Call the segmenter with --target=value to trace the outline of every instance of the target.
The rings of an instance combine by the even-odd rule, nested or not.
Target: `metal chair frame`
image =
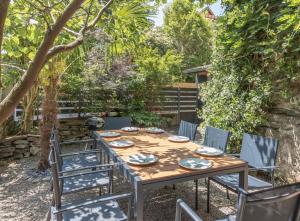
[[[117,130],[122,128],[123,127],[130,127],[131,125],[132,119],[129,117],[108,117],[104,118],[104,130]]]
[[[206,128],[204,140],[203,145],[204,145],[217,148],[222,150],[225,154],[226,153],[227,147],[230,137],[231,133],[228,131],[223,130],[218,128],[210,127],[212,126],[207,126]],[[221,147],[220,145],[214,146],[212,140],[209,140],[213,137],[215,139],[217,135],[226,137],[226,139],[223,145]],[[195,208],[198,209],[198,180],[195,180],[195,185],[196,189],[195,194]],[[209,179],[208,177],[208,180],[205,177],[205,182],[208,186]],[[208,188],[210,187],[206,187]]]
[[[241,159],[242,159],[248,162],[249,164],[249,170],[247,170],[251,172],[254,171],[256,172],[261,171],[269,173],[271,177],[271,183],[274,188],[274,179],[275,181],[274,175],[275,171],[278,167],[274,164],[276,164],[276,160],[272,163],[275,165],[267,166],[256,166],[252,164],[242,157]],[[229,194],[228,190],[229,190],[233,192],[238,193],[238,189],[232,187],[213,178],[208,178],[207,183],[207,211],[209,214],[210,210],[210,181],[212,181],[217,183],[222,186],[226,188],[227,196],[228,200],[229,198]],[[275,155],[275,159],[276,159],[278,148],[278,140],[272,138],[274,142],[274,148],[276,152]],[[254,136],[259,138],[268,139],[272,139],[270,138],[265,138],[260,136],[248,134],[246,132],[244,135],[243,142],[245,139],[245,137],[250,136]],[[236,156],[240,156],[240,154],[230,154],[228,155]],[[242,147],[243,149],[243,144]]]
[[[186,121],[181,120],[178,133],[179,136],[185,136],[190,138],[190,140],[194,141],[195,139],[198,126],[198,124],[194,124]]]
[[[251,218],[251,221],[253,217],[248,217],[245,214],[249,211],[253,211],[255,207],[260,206],[263,207],[267,207],[267,204],[285,204],[287,200],[295,199],[295,204],[292,213],[289,213],[290,217],[286,220],[281,221],[297,221],[300,217],[300,183],[296,183],[288,185],[269,189],[257,191],[252,193],[248,193],[239,187],[238,191],[239,195],[238,202],[238,207],[235,221],[242,221],[246,219],[249,220]],[[197,221],[203,221],[199,215],[185,203],[182,199],[178,199],[176,205],[176,212],[175,221],[181,221],[181,216],[183,210],[192,220]],[[276,196],[270,196],[263,198],[256,195],[269,193],[273,191],[278,191],[283,190],[287,188],[293,189],[293,192],[283,193],[281,194],[276,192]],[[271,221],[275,217],[270,217],[267,221]],[[250,206],[254,207],[254,208],[247,208]]]
[[[97,144],[97,140],[93,139],[81,140],[77,141],[59,142],[56,128],[54,127],[52,130],[50,141],[52,147],[55,155],[57,164],[58,164],[59,172],[61,173],[75,171],[73,170],[62,171],[63,160],[68,158],[71,157],[71,158],[79,155],[98,154],[99,154],[99,165],[101,165],[102,157],[102,152],[100,148]],[[61,149],[61,145],[77,144],[81,144],[82,143],[91,143],[93,144],[93,148],[91,150],[87,150],[62,154]]]
[[[128,201],[128,209],[127,216],[129,221],[131,217],[132,204],[133,200],[133,194],[129,193],[122,194],[118,195],[112,195],[104,196],[95,200],[88,200],[83,203],[81,203],[65,206],[64,206],[62,210],[61,196],[62,196],[61,192],[62,188],[61,183],[61,179],[62,179],[66,177],[78,176],[89,173],[93,173],[107,171],[105,170],[101,170],[84,173],[77,174],[73,175],[60,176],[58,171],[57,164],[53,151],[53,149],[51,149],[49,156],[49,161],[51,168],[52,174],[52,178],[53,182],[52,183],[54,191],[52,204],[51,207],[51,212],[53,220],[58,221],[62,221],[62,216],[60,215],[64,212],[69,210],[73,210],[77,208],[84,207],[97,203],[104,203],[109,201],[116,200],[127,199]],[[73,193],[76,191],[72,192]]]

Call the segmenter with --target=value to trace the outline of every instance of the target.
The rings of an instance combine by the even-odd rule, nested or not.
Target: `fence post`
[[[177,112],[178,110],[177,119],[177,123],[181,122],[180,121],[181,116],[180,118],[181,105],[180,102],[181,104],[181,94],[180,87],[177,87]]]

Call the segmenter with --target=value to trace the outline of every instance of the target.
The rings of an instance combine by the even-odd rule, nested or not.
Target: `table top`
[[[148,154],[152,154],[158,157],[160,159],[155,164],[142,166],[136,166],[127,164],[129,168],[133,170],[140,178],[142,182],[150,182],[160,180],[165,180],[176,177],[180,177],[199,174],[233,169],[241,167],[247,167],[247,163],[244,161],[234,157],[224,155],[219,157],[205,157],[194,153],[195,149],[199,148],[200,145],[192,142],[178,143],[172,142],[167,139],[171,135],[167,133],[157,134],[150,134],[142,130],[135,132],[125,132],[118,130],[114,130],[122,135],[121,136],[112,138],[102,138],[106,143],[115,140],[130,140],[134,142],[134,146],[126,148],[111,148],[123,161],[127,162],[129,155],[139,153]],[[199,170],[191,170],[182,168],[178,163],[182,159],[189,158],[194,157],[211,160],[213,164],[213,166],[207,169]],[[104,131],[98,131],[99,133]]]

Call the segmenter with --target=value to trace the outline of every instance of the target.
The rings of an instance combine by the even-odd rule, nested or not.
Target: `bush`
[[[300,38],[300,27],[299,23],[300,7],[300,1],[271,1],[265,0],[243,1],[236,1],[226,0],[224,3],[226,8],[225,15],[218,21],[218,35],[216,41],[216,49],[213,56],[213,69],[211,72],[211,80],[201,89],[202,93],[202,98],[205,104],[203,109],[199,113],[204,120],[204,125],[210,125],[229,130],[233,133],[231,146],[239,146],[243,132],[255,132],[257,127],[263,124],[267,119],[268,108],[271,107],[276,100],[285,96],[288,94],[290,84],[300,78],[300,64],[299,60],[300,52],[299,44]],[[275,91],[282,91],[281,95]]]

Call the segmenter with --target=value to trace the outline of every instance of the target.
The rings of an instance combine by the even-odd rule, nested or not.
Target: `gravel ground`
[[[45,219],[51,200],[51,193],[49,190],[49,179],[45,178],[34,178],[27,173],[37,166],[37,157],[30,157],[21,160],[5,161],[0,161],[0,220],[13,221],[40,221]],[[176,185],[175,191],[172,187],[163,187],[159,189],[150,190],[145,193],[144,221],[168,221],[174,220],[176,199],[181,198],[186,201],[189,205],[194,206],[194,182],[184,182]],[[197,212],[206,220],[212,220],[226,216],[226,215],[235,213],[236,198],[235,194],[231,194],[231,200],[227,200],[225,189],[213,184],[211,190],[211,196],[212,202],[210,215],[205,212],[206,204],[206,190],[204,180],[200,180],[199,196],[200,208]],[[115,176],[115,192],[118,193],[131,191],[131,185],[127,183],[116,171]],[[98,193],[92,191],[83,196],[91,196]],[[70,147],[65,150],[67,152],[76,150]],[[72,197],[78,197],[78,195],[67,198],[66,201],[73,200]],[[189,220],[184,217],[184,220]]]
[[[0,171],[0,220],[13,221],[39,221],[44,219],[49,207],[51,199],[51,194],[49,190],[49,180],[35,179],[28,177],[28,171],[36,166],[37,162],[37,157],[31,157],[25,159],[7,162],[1,162]],[[184,199],[189,205],[194,206],[194,182],[184,182],[176,185],[175,191],[172,187],[164,187],[154,190],[150,190],[145,193],[145,205],[144,210],[145,216],[144,221],[168,221],[174,220],[176,199],[180,198]],[[207,221],[223,217],[228,214],[233,214],[235,211],[236,196],[232,194],[231,201],[226,199],[226,191],[218,186],[212,185],[212,202],[210,215],[205,212],[206,194],[206,188],[203,180],[200,181],[199,196],[200,208],[197,212]],[[131,185],[115,172],[115,192],[118,193],[131,191]],[[92,195],[97,194],[96,192],[90,192],[86,195]]]

